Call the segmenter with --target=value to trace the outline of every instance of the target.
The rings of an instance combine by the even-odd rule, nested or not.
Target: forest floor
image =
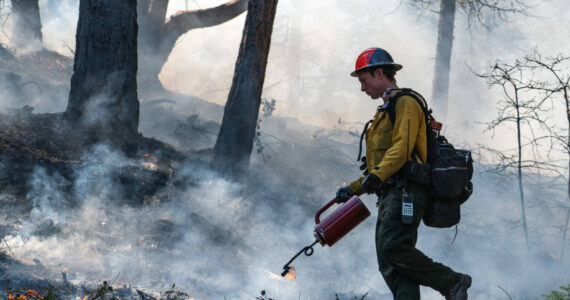
[[[195,197],[186,193],[225,177],[224,173],[212,169],[210,151],[220,126],[219,121],[222,107],[189,97],[167,92],[164,97],[141,101],[141,131],[151,137],[139,136],[134,149],[119,151],[112,145],[93,144],[67,124],[55,107],[61,108],[71,74],[71,60],[49,50],[20,57],[1,55],[3,83],[0,122],[0,289],[0,299],[184,299],[215,292],[250,299],[271,299],[261,283],[257,292],[240,290],[239,283],[215,283],[218,271],[210,275],[212,267],[207,267],[204,275],[192,274],[184,280],[187,291],[174,285],[173,270],[161,268],[160,264],[187,260],[190,253],[219,252],[223,254],[266,251],[271,249],[256,249],[243,240],[250,233],[246,229],[229,231],[226,224],[193,207],[182,212],[177,208],[188,204],[201,205]],[[321,151],[325,156],[313,160],[306,153],[318,151],[325,144],[331,149],[343,147],[329,147],[335,134],[312,127],[309,140],[292,146],[288,137],[295,137],[300,125],[295,120],[265,119],[261,139],[256,142],[256,151],[252,159],[252,172],[238,181],[240,187],[228,197],[249,197],[247,207],[273,198],[271,214],[297,207],[307,212],[316,211],[321,200],[315,199],[315,188],[308,184],[312,175],[305,172],[306,168],[321,169],[322,180],[348,165],[346,155],[336,150]],[[107,265],[105,261],[120,256],[117,252],[120,247],[134,247],[138,250],[121,258],[120,268],[139,263],[138,255],[152,261],[133,268],[140,272],[155,272],[139,282]],[[83,247],[58,251],[59,247],[75,247],[75,236],[78,232],[88,249],[94,242],[95,254],[103,256],[103,260],[93,258],[92,262],[70,264],[60,253],[81,252]],[[218,260],[217,269],[236,280],[251,264],[251,259],[239,254],[239,259]],[[177,102],[192,106],[187,114],[174,110],[171,104]],[[249,222],[244,218],[257,214],[251,211],[236,220],[245,228]],[[323,162],[333,157],[340,160],[341,164],[323,167]],[[332,190],[338,180],[334,179],[318,189]],[[201,240],[197,245],[181,246],[188,238]],[[43,245],[36,250],[40,255],[28,255],[35,244]],[[282,161],[275,158],[280,151],[289,153]],[[101,201],[93,213],[90,199]],[[72,259],[89,261],[89,253]],[[91,220],[102,213],[106,221]],[[274,135],[276,131],[281,132],[280,138]],[[260,191],[259,183],[267,187]],[[265,216],[254,217],[261,221]]]
[[[198,98],[172,93],[148,100],[141,94],[141,114],[137,147],[125,152],[107,144],[92,144],[62,121],[61,113],[66,107],[72,63],[71,59],[45,51],[18,58],[0,55],[0,128],[0,299],[225,299],[392,299],[378,272],[374,244],[375,218],[369,218],[334,247],[317,247],[311,258],[299,257],[296,262],[297,280],[286,280],[279,276],[283,263],[313,240],[314,213],[333,196],[338,187],[360,176],[355,158],[362,124],[342,124],[330,129],[316,128],[290,118],[266,115],[260,122],[259,138],[255,141],[250,171],[239,179],[229,179],[223,171],[213,168],[210,156],[224,108]],[[420,228],[419,247],[433,258],[473,275],[474,283],[469,295],[477,299],[503,299],[507,290],[513,298],[535,299],[569,281],[566,262],[559,262],[561,226],[565,219],[565,182],[528,173],[527,199],[531,245],[525,244],[520,223],[520,200],[514,182],[508,174],[484,172],[485,166],[477,165],[474,177],[475,193],[462,207],[462,217],[457,236],[455,230]],[[422,299],[442,299],[437,292],[422,288]],[[372,214],[376,214],[375,197],[362,196]]]

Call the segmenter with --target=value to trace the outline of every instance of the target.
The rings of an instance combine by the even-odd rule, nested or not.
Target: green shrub
[[[555,290],[551,291],[551,293],[547,295],[543,295],[544,299],[547,300],[570,300],[570,284],[568,284],[568,285],[560,287],[560,290]]]

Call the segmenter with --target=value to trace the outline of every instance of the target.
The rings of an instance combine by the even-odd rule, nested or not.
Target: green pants
[[[426,189],[410,182],[407,192],[413,196],[414,215],[412,224],[405,224],[401,222],[402,202],[402,189],[395,186],[390,186],[381,193],[379,203],[379,211],[376,229],[376,246],[379,269],[385,281],[394,295],[394,299],[420,299],[419,285],[429,286],[443,294],[459,279],[459,274],[442,264],[434,261],[415,248],[417,237],[417,230],[428,201]]]

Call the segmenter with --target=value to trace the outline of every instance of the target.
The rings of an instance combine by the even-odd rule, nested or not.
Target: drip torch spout
[[[284,269],[282,273],[281,274],[282,278],[283,276],[284,278],[289,271],[291,267],[289,266],[303,251],[306,256],[310,256],[312,255],[314,251],[313,246],[318,243],[318,240],[316,240],[309,246],[307,246],[305,247],[294,256],[291,259],[283,268]]]

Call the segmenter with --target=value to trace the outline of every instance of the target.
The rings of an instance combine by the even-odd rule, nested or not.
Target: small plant
[[[551,293],[547,295],[543,295],[544,299],[547,300],[570,300],[570,284],[568,284],[568,285],[560,287],[560,290],[555,290],[551,291]]]
[[[44,299],[47,300],[53,300],[58,299],[58,297],[50,287],[47,291],[47,293]]]
[[[351,297],[351,300],[364,300],[365,298],[368,294],[368,292],[366,292],[363,296],[359,298],[356,296],[355,295],[352,299]],[[341,300],[338,295],[338,294],[335,293],[335,300]]]
[[[261,99],[261,110],[262,114],[258,119],[254,138],[256,149],[256,153],[262,154],[264,147],[260,139],[261,135],[261,124],[263,120],[271,116],[275,109],[276,103],[276,99]]]
[[[261,291],[261,296],[256,297],[255,299],[258,300],[276,300],[272,298],[270,298],[267,296],[266,295],[266,291],[264,290]]]
[[[170,288],[170,289],[161,293],[161,295],[160,299],[169,300],[179,300],[191,298],[190,297],[187,293],[175,289],[175,284],[173,284]]]
[[[109,285],[107,281],[102,281],[104,282],[100,285],[98,287],[93,297],[89,298],[90,300],[101,299],[106,299],[105,296],[106,293],[112,293],[113,291],[113,287]],[[109,299],[114,300],[118,299],[117,298],[113,296]]]

